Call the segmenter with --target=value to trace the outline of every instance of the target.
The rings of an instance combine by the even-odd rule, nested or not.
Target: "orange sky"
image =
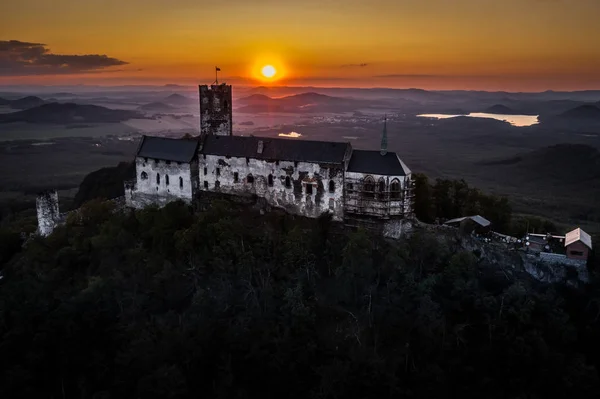
[[[222,68],[222,78],[234,83],[259,84],[257,69],[264,64],[273,64],[279,70],[277,84],[328,86],[422,87],[428,89],[539,90],[567,90],[600,89],[600,0],[298,0],[232,0],[226,1],[176,0],[7,0],[0,3],[0,84],[162,84],[169,83],[194,84],[213,80],[215,64]],[[9,40],[46,45],[41,47],[7,44]],[[111,61],[102,60],[96,55],[106,55]],[[93,55],[84,59],[71,55]]]

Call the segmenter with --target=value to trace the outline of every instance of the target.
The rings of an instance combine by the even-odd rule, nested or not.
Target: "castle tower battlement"
[[[199,85],[200,116],[200,129],[201,135],[232,136],[232,86],[224,84],[203,85]]]

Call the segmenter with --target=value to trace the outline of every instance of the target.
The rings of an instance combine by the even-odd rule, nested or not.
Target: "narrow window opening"
[[[332,180],[330,180],[329,185],[329,192],[333,193],[334,191],[335,193],[335,182]]]
[[[219,177],[220,175],[220,168],[216,168],[216,176]]]
[[[286,188],[290,188],[291,186],[291,180],[289,176],[286,176],[285,181],[285,186]]]
[[[181,177],[179,177],[179,186],[181,190],[183,187],[183,178]]]
[[[347,189],[350,191],[353,190],[353,183],[348,183],[347,185]]]
[[[273,177],[270,173],[268,176],[268,184],[269,186],[273,186],[274,183],[273,178]]]
[[[382,193],[385,191],[385,182],[382,180],[380,180],[379,183],[379,192]]]
[[[148,179],[148,176],[146,172],[144,170],[141,174],[141,179],[144,180]]]
[[[215,181],[215,188],[218,189],[220,188],[220,181],[216,180],[218,181]]]
[[[305,185],[306,194],[312,195],[313,193],[313,188],[312,184],[309,183]]]
[[[204,167],[204,175],[207,175],[207,169],[208,168]]]
[[[234,172],[234,176],[233,174],[234,179],[234,183],[238,183],[239,179],[239,175],[238,172]]]
[[[363,186],[363,193],[364,197],[369,198],[374,198],[375,184],[375,183],[371,177],[367,177],[364,181]]]
[[[335,202],[333,198],[330,198],[329,201],[329,208],[330,210],[334,210]]]
[[[390,189],[390,194],[391,198],[396,200],[399,199],[400,199],[400,184],[398,180],[394,180],[391,184]]]
[[[253,178],[252,174],[249,174],[247,177],[246,181],[248,182],[246,183],[254,183],[254,176]]]
[[[157,172],[156,179],[156,183],[159,184],[160,184],[160,176]]]
[[[227,100],[224,100],[224,105],[223,107],[225,111],[227,110],[229,105]]]
[[[167,175],[165,175],[165,183],[168,187],[169,183],[169,176]]]
[[[204,188],[207,189],[208,189],[209,186],[208,181],[204,181]]]

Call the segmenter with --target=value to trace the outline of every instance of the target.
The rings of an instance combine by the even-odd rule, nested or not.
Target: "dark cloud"
[[[413,79],[417,78],[432,79],[436,78],[451,79],[479,78],[493,78],[499,76],[489,75],[447,75],[425,74],[388,74],[384,75],[376,75],[371,77],[376,78],[397,78],[401,79],[408,78]]]
[[[345,64],[340,67],[346,68],[347,67],[365,67],[369,65],[366,63],[361,63],[359,64]]]
[[[19,76],[53,74],[69,74],[99,72],[103,72],[105,68],[129,64],[127,62],[114,58],[98,54],[76,55],[52,54],[45,44],[39,43],[23,42],[15,40],[8,41],[0,41],[0,76]]]
[[[375,78],[443,78],[447,77],[449,76],[441,75],[437,75],[417,74],[388,74],[384,75],[376,75],[372,77]]]

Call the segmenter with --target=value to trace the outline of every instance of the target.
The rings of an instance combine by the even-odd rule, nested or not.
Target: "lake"
[[[479,118],[490,118],[510,123],[511,125],[519,127],[530,126],[539,123],[538,115],[506,115],[500,114],[478,113],[472,113],[465,115],[439,114],[426,114],[416,115],[419,117],[442,119],[452,118],[454,117],[463,116]]]

